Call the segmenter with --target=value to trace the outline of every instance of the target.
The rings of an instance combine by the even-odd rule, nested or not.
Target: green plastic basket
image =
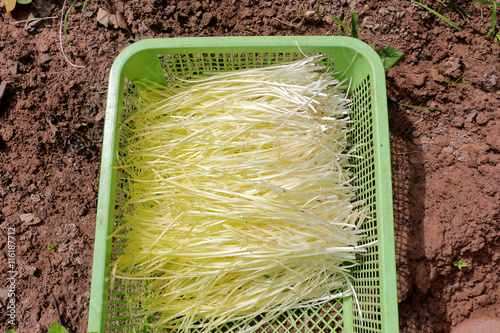
[[[132,82],[137,79],[147,79],[164,84],[173,84],[179,77],[186,78],[208,71],[227,71],[242,68],[261,67],[276,63],[300,59],[305,54],[323,54],[340,79],[347,78],[351,80],[349,95],[353,102],[353,143],[362,147],[356,152],[364,158],[354,160],[357,185],[364,187],[357,196],[367,202],[372,218],[363,225],[368,235],[362,242],[379,241],[360,257],[361,264],[352,272],[356,279],[354,286],[363,318],[359,318],[358,305],[353,297],[335,300],[319,308],[302,309],[291,312],[279,319],[260,328],[257,332],[291,333],[296,332],[398,332],[397,293],[390,162],[390,153],[384,69],[378,56],[372,48],[360,41],[352,38],[323,36],[318,37],[227,37],[152,39],[138,42],[124,49],[115,60],[110,73],[105,123],[95,239],[88,332],[142,332],[136,321],[129,318],[129,307],[123,294],[124,288],[141,288],[117,280],[112,290],[106,279],[109,273],[108,263],[123,252],[125,241],[119,238],[105,239],[121,223],[120,208],[126,201],[120,174],[115,167],[120,155],[126,154],[125,150],[127,133],[120,131],[118,124],[124,115],[134,111],[129,100],[135,89]],[[220,327],[219,332],[233,332],[230,326]]]

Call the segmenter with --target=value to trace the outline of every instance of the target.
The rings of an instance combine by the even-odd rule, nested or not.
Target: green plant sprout
[[[448,80],[442,80],[440,81],[445,82],[451,85],[451,86],[462,85],[466,86],[473,87],[473,85],[460,82],[458,82],[462,79],[463,75],[460,76],[460,77],[453,82],[452,82]]]
[[[468,266],[468,264],[460,259],[461,260],[455,261],[453,261],[452,264],[458,268],[459,270],[463,270],[461,269]]]
[[[379,51],[375,50],[379,56],[382,61],[385,71],[395,66],[398,60],[405,56],[405,54],[391,46],[385,46]],[[351,20],[348,26],[338,18],[333,15],[330,15],[334,22],[341,26],[340,34],[345,37],[345,30],[354,38],[359,39],[358,30],[362,25],[358,26],[357,21],[357,15],[353,7],[351,7]],[[381,42],[377,42],[369,45],[372,47],[377,44],[382,44]]]
[[[397,104],[402,106],[407,107],[418,109],[432,110],[439,111],[440,111],[440,109],[435,107],[420,106],[404,104],[405,103],[396,102]]]
[[[345,37],[345,33],[344,30],[345,30],[354,38],[359,39],[358,33],[357,16],[356,11],[355,13],[354,7],[351,7],[351,19],[350,26],[349,26],[344,23],[338,18],[331,14],[331,18],[335,21],[334,22],[341,26],[340,34]]]
[[[459,31],[462,31],[462,28],[461,28],[453,22],[438,12],[427,6],[417,1],[413,0],[411,1],[425,9],[434,14],[441,19]]]
[[[47,249],[50,250],[54,250],[54,249],[53,245],[49,243],[47,246]]]
[[[500,5],[500,2],[495,1],[483,0],[471,0],[474,2],[478,2],[491,5],[493,6],[492,12],[491,27],[485,35],[486,38],[491,38],[492,36],[494,42],[500,42],[500,31],[496,31],[496,18],[497,6]],[[438,17],[459,31],[462,31],[463,29],[453,22],[441,14],[437,11],[415,0],[411,1],[425,9],[429,12],[434,14]],[[464,9],[457,5],[456,0],[450,0],[450,2],[447,6],[451,10],[456,9],[465,19],[466,17],[471,18],[468,14]],[[438,0],[441,5],[444,5],[444,3]],[[478,31],[475,27],[474,29]]]
[[[53,323],[50,327],[48,333],[68,333],[65,327],[62,326],[57,324],[58,323]]]
[[[497,31],[496,28],[496,17],[497,7],[497,3],[493,3],[491,27],[486,34],[487,39],[488,38],[493,37],[493,40],[500,43],[500,31]]]
[[[394,67],[398,60],[405,56],[405,54],[396,49],[389,45],[384,47],[380,51],[376,50],[377,53],[381,59],[385,70],[387,70],[393,67]]]

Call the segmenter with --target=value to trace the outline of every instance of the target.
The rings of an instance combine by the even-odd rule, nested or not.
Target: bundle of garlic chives
[[[358,244],[363,235],[360,226],[367,217],[363,202],[357,201],[350,161],[354,150],[348,145],[350,101],[345,98],[342,85],[325,68],[318,65],[322,58],[310,57],[295,62],[267,67],[216,74],[200,80],[183,82],[182,87],[168,88],[147,81],[138,82],[139,90],[133,113],[121,124],[130,135],[126,144],[126,154],[121,160],[120,171],[128,180],[126,191],[129,200],[123,208],[125,222],[110,235],[127,240],[126,251],[111,263],[111,280],[142,281],[142,292],[126,294],[129,304],[141,304],[140,310],[131,311],[131,315],[155,319],[142,324],[154,328],[186,332],[193,328],[205,333],[225,323],[234,322],[242,332],[251,331],[292,309],[315,306],[353,293],[349,269],[356,264],[356,254],[367,250]],[[260,318],[257,324],[249,327],[256,317]]]

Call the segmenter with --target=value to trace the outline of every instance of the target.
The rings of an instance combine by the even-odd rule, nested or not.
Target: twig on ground
[[[59,322],[59,325],[63,325],[60,314],[56,300],[54,295],[52,293],[52,295],[54,306],[56,310]]]
[[[44,17],[42,18],[35,18],[24,20],[22,20],[9,23],[15,25],[17,25],[16,24],[32,22],[33,21],[42,20],[55,19],[58,17]]]

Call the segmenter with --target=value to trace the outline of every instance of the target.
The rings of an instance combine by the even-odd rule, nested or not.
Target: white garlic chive
[[[358,15],[359,15],[359,16],[364,14],[369,8],[368,4],[367,6],[366,4]]]

